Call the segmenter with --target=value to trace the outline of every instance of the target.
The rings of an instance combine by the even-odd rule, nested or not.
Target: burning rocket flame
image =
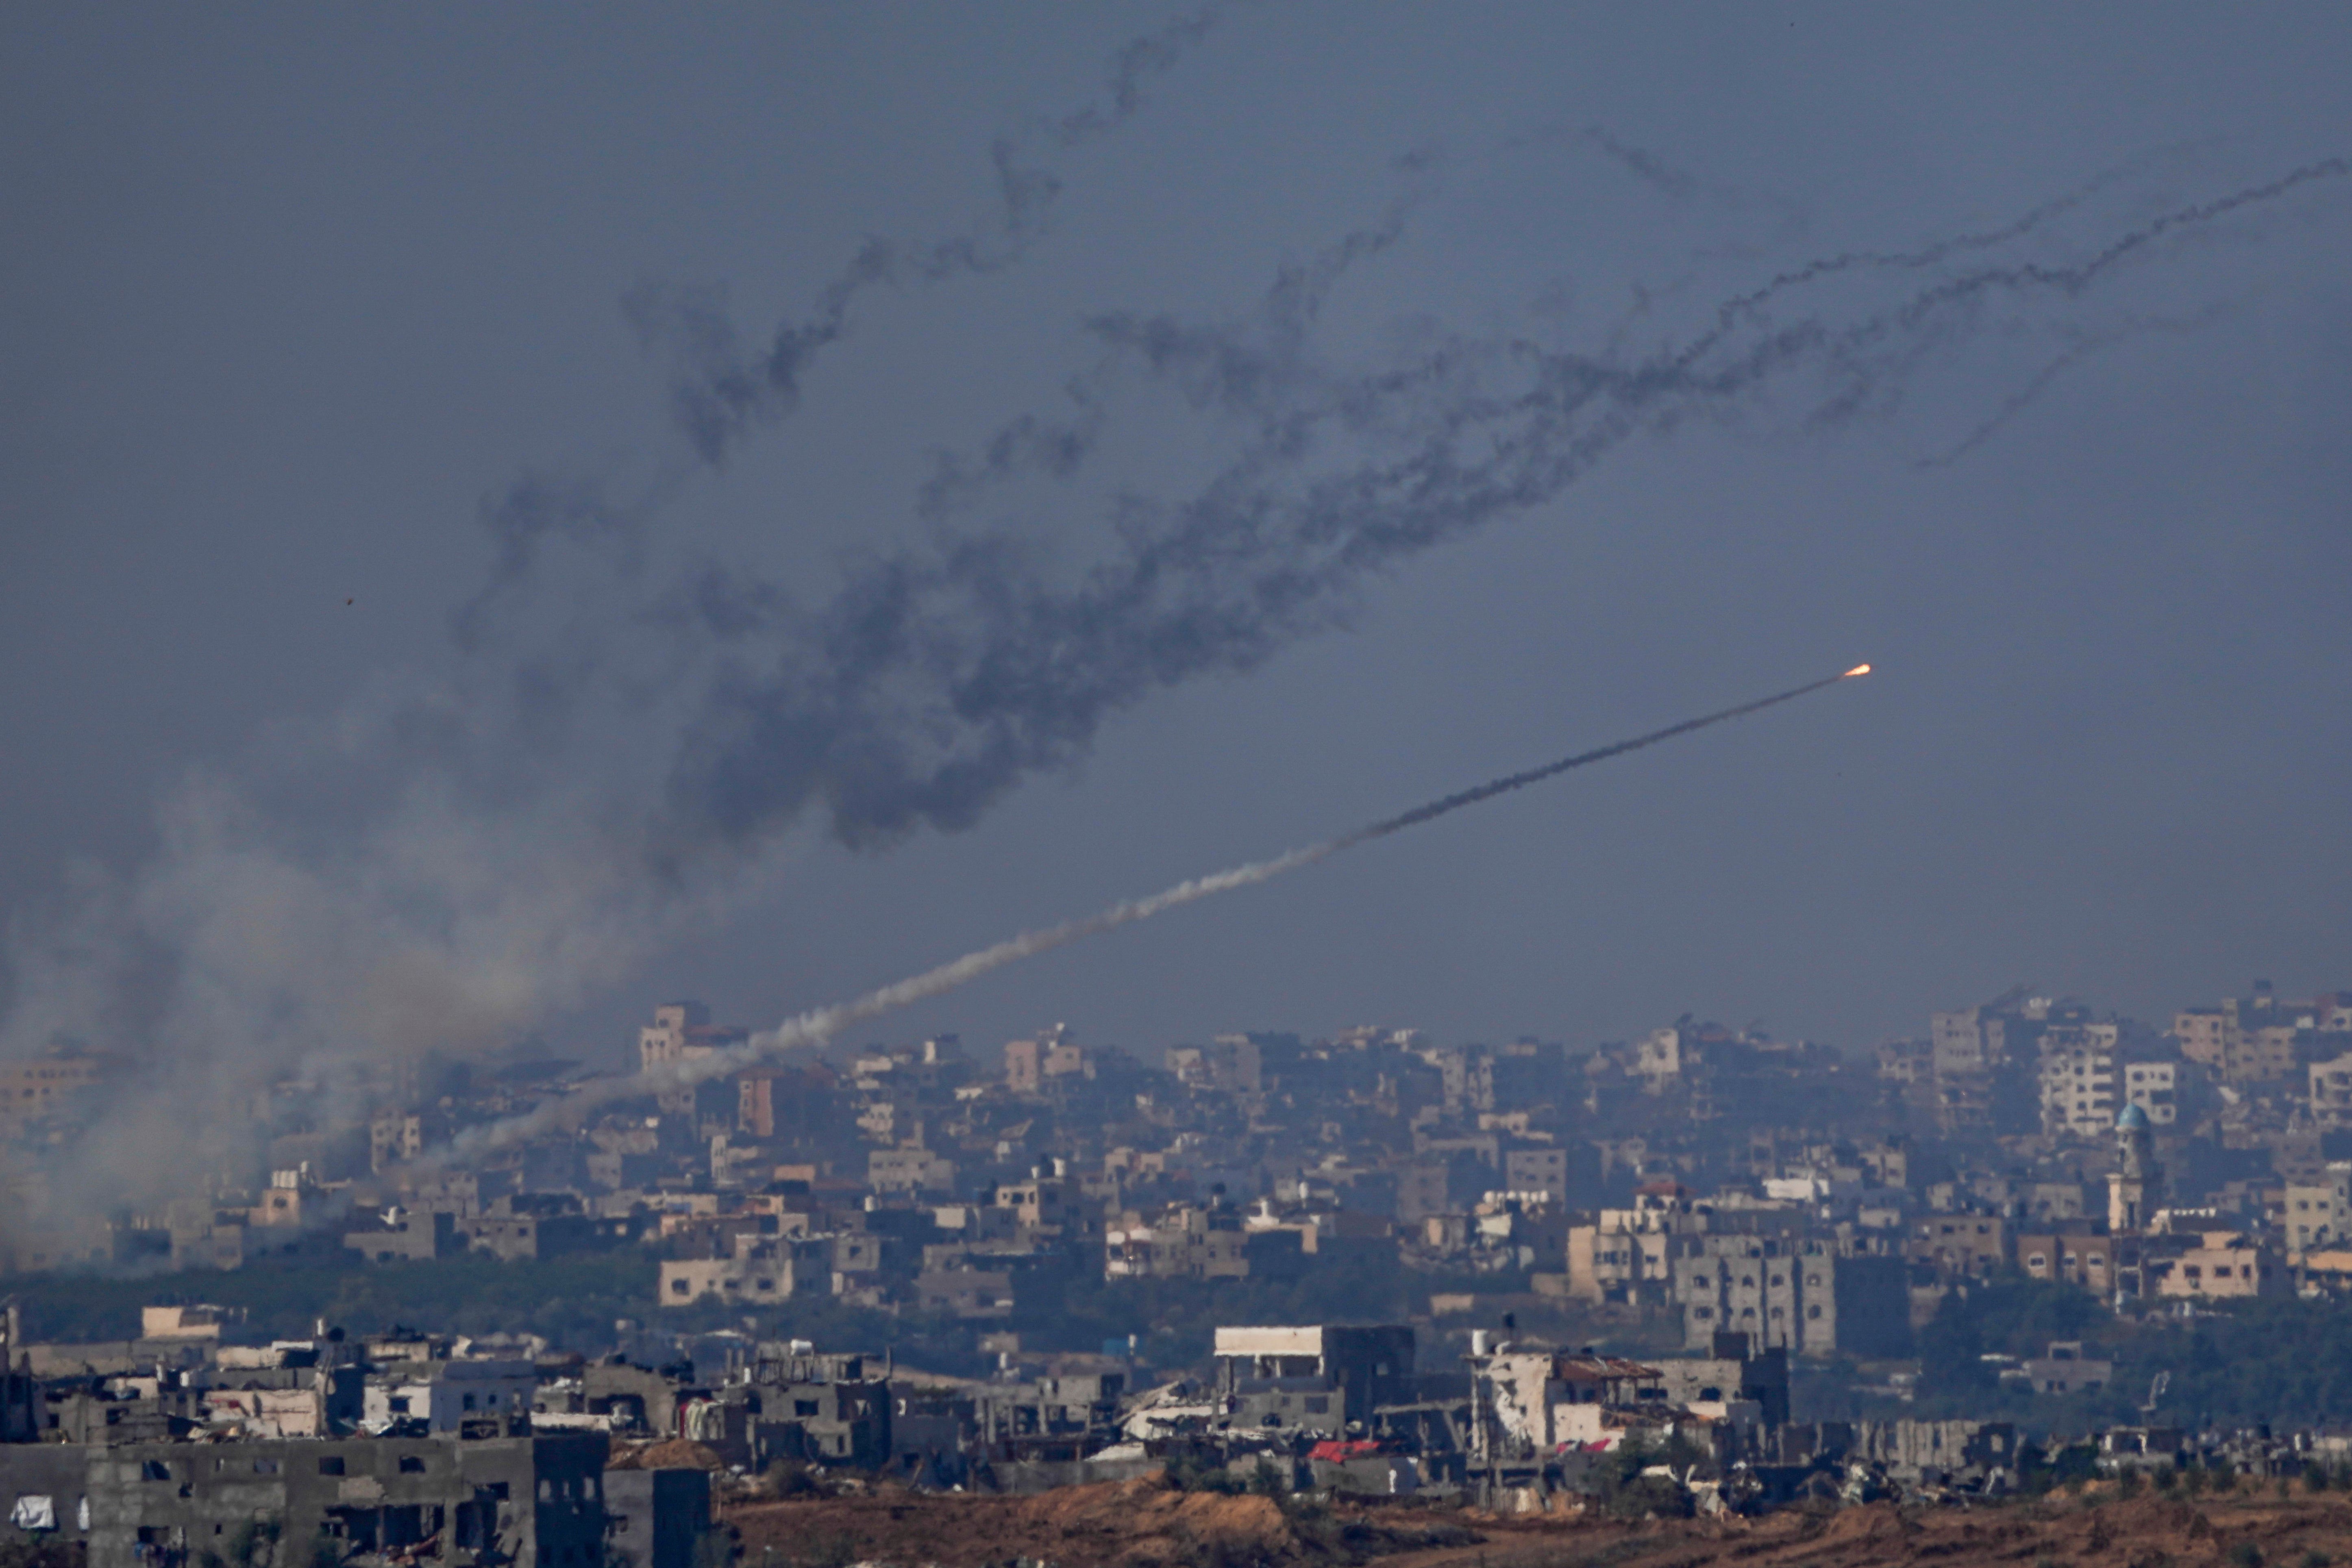
[[[1843,679],[1867,675],[1872,672],[1872,666],[1868,663],[1862,663],[1844,672],[1839,679]]]

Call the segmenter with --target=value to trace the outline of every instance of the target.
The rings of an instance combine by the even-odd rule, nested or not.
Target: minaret
[[[2143,1230],[2161,1200],[2163,1171],[2153,1157],[2151,1128],[2145,1111],[2137,1104],[2126,1103],[2117,1116],[2116,1126],[2118,1159],[2117,1169],[2108,1176],[2109,1197],[2108,1220],[2111,1234],[2121,1235]]]

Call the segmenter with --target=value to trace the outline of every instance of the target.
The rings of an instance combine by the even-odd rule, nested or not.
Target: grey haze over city
[[[1225,1029],[1410,1025],[1448,1038],[1621,1038],[1687,1012],[1861,1048],[2021,982],[2149,1018],[2263,977],[2296,994],[2340,980],[2352,901],[2348,485],[2352,33],[2336,8],[1398,7],[1027,8],[18,10],[5,24],[6,381],[0,887],[10,926],[2,1054],[71,1038],[193,1067],[145,1116],[159,1129],[222,1107],[183,1089],[331,1058],[539,1048],[619,1066],[650,1000],[700,995],[729,1018],[765,1024],[1182,878],[1281,854],[1476,782],[1872,661],[1874,679],[1500,799],[1289,878],[1003,969],[860,1028],[992,1042],[1065,1019],[1086,1039],[1151,1047]]]

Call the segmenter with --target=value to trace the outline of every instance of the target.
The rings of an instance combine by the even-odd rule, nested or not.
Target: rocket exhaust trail
[[[1382,837],[1465,807],[1583,766],[1625,754],[1690,732],[1786,702],[1839,682],[1871,673],[1871,667],[1865,663],[1840,674],[1646,734],[1574,755],[1466,789],[1346,834],[1319,847],[1325,855]]]
[[[1310,846],[1185,881],[1144,898],[1122,900],[1087,916],[1028,931],[841,1003],[810,1011],[752,1036],[746,1046],[688,1062],[675,1062],[627,1078],[593,1084],[542,1110],[482,1127],[455,1140],[448,1153],[455,1156],[550,1131],[563,1116],[612,1100],[633,1097],[724,1075],[791,1047],[822,1042],[849,1025],[946,993],[1008,964],[1228,890],[1265,882],[1346,850],[1560,774],[1776,706],[1871,671],[1866,663],[1836,675],[1474,786]]]

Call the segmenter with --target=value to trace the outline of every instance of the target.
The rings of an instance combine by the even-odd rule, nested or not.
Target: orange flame
[[[1856,666],[1845,672],[1840,679],[1846,679],[1866,675],[1871,673],[1872,666],[1866,662]]]

